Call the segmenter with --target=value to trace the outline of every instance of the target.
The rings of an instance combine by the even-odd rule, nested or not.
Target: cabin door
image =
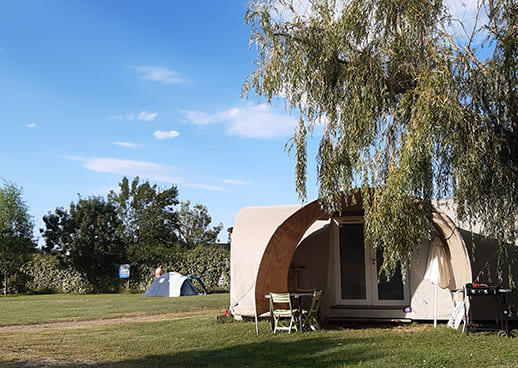
[[[340,222],[338,226],[339,277],[338,287],[339,291],[338,297],[341,304],[382,306],[387,305],[406,305],[408,301],[408,287],[402,281],[401,273],[399,271],[388,280],[384,275],[378,280],[379,269],[383,260],[381,252],[374,250],[370,244],[365,244],[364,237],[364,222]]]

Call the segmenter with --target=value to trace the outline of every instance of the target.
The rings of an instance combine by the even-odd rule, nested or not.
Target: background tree
[[[80,198],[77,204],[72,203],[70,207],[70,216],[75,228],[71,242],[63,248],[67,253],[67,259],[78,271],[82,272],[97,291],[108,291],[116,289],[118,280],[118,265],[127,262],[127,251],[118,232],[121,223],[114,206],[100,197],[91,197],[87,198]]]
[[[119,227],[123,240],[127,244],[131,266],[135,273],[145,272],[147,266],[156,266],[174,258],[176,247],[178,243],[177,231],[178,227],[178,218],[174,207],[178,204],[178,192],[176,186],[162,190],[155,184],[151,185],[148,181],[141,183],[139,178],[135,177],[131,183],[125,176],[119,185],[120,189],[119,193],[112,191],[108,197],[110,202],[114,205],[123,225]]]
[[[354,1],[310,0],[305,2],[284,0],[251,0],[246,18],[251,27],[251,39],[258,47],[256,69],[244,85],[244,94],[254,91],[270,100],[281,95],[289,108],[300,112],[300,122],[291,144],[297,152],[296,178],[297,190],[302,199],[306,200],[306,137],[318,124],[323,127],[317,159],[319,197],[326,209],[332,212],[341,210],[342,198],[362,190],[367,235],[376,247],[383,249],[384,262],[381,271],[389,272],[401,264],[404,272],[417,246],[432,236],[432,197],[451,195],[458,201],[460,219],[480,222],[486,235],[498,240],[504,255],[506,246],[516,241],[518,229],[518,111],[517,93],[518,67],[518,6],[515,0],[481,0],[477,20],[470,34],[453,34],[464,27],[449,15],[448,9],[442,0],[376,0]],[[484,45],[477,41],[486,36]]]
[[[195,204],[192,208],[190,207],[191,203],[190,201],[180,202],[180,208],[178,212],[179,224],[179,230],[178,230],[181,241],[186,248],[191,249],[199,245],[206,245],[215,243],[219,234],[223,227],[222,223],[216,226],[210,227],[212,220],[209,214],[206,206],[199,204]]]
[[[54,213],[49,212],[47,215],[43,216],[43,221],[45,225],[45,229],[39,229],[45,241],[45,245],[41,248],[44,252],[49,253],[56,251],[60,253],[71,244],[73,236],[75,235],[76,229],[75,223],[72,220],[70,213],[63,208],[56,208]]]
[[[0,186],[0,266],[3,271],[4,295],[8,294],[8,276],[16,273],[24,263],[30,259],[30,255],[35,251],[35,245],[32,239],[33,224],[27,206],[22,197],[22,189],[10,182],[4,180],[1,188]]]

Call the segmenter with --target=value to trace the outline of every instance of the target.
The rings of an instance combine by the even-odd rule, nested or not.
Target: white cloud
[[[152,121],[157,117],[158,113],[154,112],[154,113],[144,110],[139,113],[130,113],[115,115],[110,116],[109,119],[112,120],[135,120],[144,121],[149,122],[147,121]]]
[[[273,138],[290,136],[293,132],[297,122],[287,114],[280,114],[272,112],[269,106],[263,104],[255,106],[248,106],[244,108],[233,108],[221,114],[222,117],[228,121],[227,134],[253,138]]]
[[[186,111],[188,121],[194,124],[201,125],[205,125],[211,123],[221,123],[226,125],[226,134],[252,138],[273,138],[286,137],[292,135],[293,131],[296,126],[297,122],[286,113],[281,113],[273,112],[270,106],[265,104],[255,105],[250,104],[242,107],[235,107],[219,113],[211,115],[204,112]]]
[[[247,185],[251,184],[250,182],[237,180],[229,179],[222,179],[221,182],[226,184],[233,185]]]
[[[37,123],[30,123],[26,124],[26,127],[31,128],[35,127],[36,125],[37,127]]]
[[[142,147],[143,145],[130,142],[114,142],[114,144],[121,147],[136,148]]]
[[[142,178],[146,178],[151,180],[162,181],[172,183],[178,183],[182,181],[181,178],[174,176],[174,168],[164,165],[142,161],[129,160],[110,158],[87,158],[68,156],[69,159],[82,162],[84,167],[92,171],[129,176],[138,176]]]
[[[465,41],[472,31],[474,25],[477,17],[477,10],[479,1],[475,0],[447,0],[446,4],[453,18],[453,23],[449,26],[448,31],[454,33],[461,41]],[[477,25],[477,28],[488,21],[487,15],[484,9],[481,9]],[[484,35],[480,35],[476,38],[476,42],[482,41]]]
[[[160,140],[171,139],[180,135],[180,133],[174,130],[168,131],[162,131],[158,130],[154,132],[153,135],[155,139]]]
[[[215,186],[211,185],[194,183],[183,183],[182,186],[187,187],[199,189],[214,191],[220,191],[224,190],[224,188],[219,186]]]
[[[221,187],[208,184],[192,183],[187,182],[182,178],[174,175],[175,169],[170,166],[143,161],[128,160],[112,158],[87,158],[76,156],[68,156],[67,159],[75,161],[82,162],[82,166],[87,169],[92,171],[113,174],[122,175],[130,177],[138,176],[143,179],[161,182],[165,182],[181,186],[213,191],[225,190]]]
[[[163,84],[177,84],[185,82],[185,79],[181,77],[179,73],[177,72],[161,66],[138,66],[134,68],[139,74],[140,79],[159,82]]]
[[[157,113],[152,113],[145,111],[143,111],[138,114],[137,119],[143,121],[150,121],[154,120],[157,115]]]
[[[214,117],[204,112],[192,111],[185,111],[186,116],[187,114],[187,119],[192,123],[198,125],[205,125],[215,122]]]

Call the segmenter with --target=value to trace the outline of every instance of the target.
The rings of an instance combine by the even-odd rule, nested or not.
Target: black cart
[[[507,297],[512,291],[512,289],[503,288],[498,285],[479,283],[468,283],[465,287],[465,295],[470,307],[466,319],[466,333],[480,331],[492,331],[496,332],[501,336],[509,336],[510,331],[509,326],[509,318],[510,312]],[[482,323],[475,325],[472,316],[472,305],[480,298],[484,298],[487,297],[494,298],[496,302],[495,319],[497,324],[491,325],[486,323]]]

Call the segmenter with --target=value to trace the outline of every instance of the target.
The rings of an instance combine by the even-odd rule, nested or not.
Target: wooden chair
[[[296,315],[296,310],[292,308],[291,298],[289,293],[270,293],[270,305],[271,317],[274,321],[274,326],[273,331],[275,335],[277,330],[287,330],[290,334],[292,329],[297,330]],[[288,326],[283,326],[280,324],[281,320],[285,320],[289,322]]]
[[[305,329],[316,330],[321,328],[318,321],[319,317],[319,312],[320,302],[322,291],[320,290],[314,290],[310,308],[308,309],[302,309],[303,327]]]

